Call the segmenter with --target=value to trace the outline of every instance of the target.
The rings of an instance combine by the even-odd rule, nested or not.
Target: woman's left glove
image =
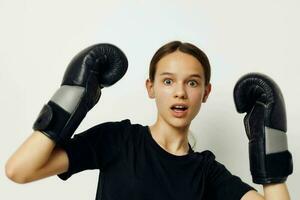
[[[239,113],[247,113],[244,119],[244,123],[247,136],[249,140],[249,152],[250,168],[253,182],[258,184],[279,183],[285,182],[288,175],[292,174],[293,170],[292,154],[288,151],[287,138],[287,125],[284,99],[278,85],[269,77],[263,74],[257,73],[251,73],[243,76],[238,80],[234,88],[234,100],[236,108]]]

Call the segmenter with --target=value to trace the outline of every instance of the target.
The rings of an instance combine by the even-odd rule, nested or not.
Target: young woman
[[[48,132],[36,130],[19,148],[11,157],[6,164],[6,174],[12,180],[18,183],[26,183],[54,175],[58,175],[64,181],[74,174],[84,170],[93,169],[100,169],[98,187],[96,199],[110,200],[159,199],[191,199],[230,199],[234,200],[289,199],[285,183],[268,185],[264,185],[265,198],[252,187],[244,182],[237,176],[233,175],[220,163],[216,161],[213,153],[209,151],[197,152],[193,150],[188,141],[188,132],[192,121],[200,110],[202,103],[206,102],[211,91],[210,76],[210,65],[207,56],[197,47],[192,44],[178,41],[172,41],[159,48],[151,60],[149,72],[149,77],[146,81],[146,86],[149,97],[155,99],[157,108],[157,120],[152,126],[131,123],[129,119],[119,121],[102,123],[65,141],[62,145],[56,145],[58,140]]]

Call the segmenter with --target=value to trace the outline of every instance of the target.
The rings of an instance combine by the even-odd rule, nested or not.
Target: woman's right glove
[[[128,63],[126,56],[119,48],[111,44],[104,43],[94,45],[87,48],[78,53],[71,61],[66,70],[60,87],[54,94],[47,104],[41,110],[38,117],[33,125],[33,129],[43,133],[58,144],[62,144],[66,140],[70,138],[88,112],[98,101],[101,95],[101,89],[112,85],[122,78],[127,71]]]

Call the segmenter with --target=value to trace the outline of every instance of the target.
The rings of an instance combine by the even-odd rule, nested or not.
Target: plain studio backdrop
[[[0,100],[1,122],[0,199],[95,199],[99,170],[89,170],[73,175],[68,181],[62,181],[56,176],[26,184],[17,184],[9,180],[5,175],[5,162],[32,132],[32,125],[42,107],[59,87],[65,70],[72,57],[84,48],[97,43],[112,43],[121,48],[128,57],[129,67],[125,76],[113,86],[102,90],[102,96],[98,104],[89,112],[76,131],[78,133],[102,122],[117,121],[128,118],[134,123],[153,124],[156,118],[156,106],[154,100],[148,98],[145,86],[150,60],[156,50],[165,43],[174,40],[179,40],[193,43],[205,51],[210,60],[212,69],[212,91],[207,103],[203,104],[199,113],[193,121],[190,129],[196,139],[196,151],[210,150],[216,155],[216,159],[225,165],[230,172],[241,177],[246,182],[262,192],[262,186],[252,183],[249,167],[248,152],[248,142],[242,121],[244,116],[236,112],[233,100],[233,88],[238,78],[249,72],[261,72],[273,78],[280,87],[285,99],[288,124],[288,146],[293,155],[294,173],[288,178],[287,183],[292,199],[300,198],[299,183],[299,117],[299,87],[300,67],[299,50],[300,42],[299,13],[300,3],[296,0],[229,0],[225,1],[209,0],[189,0],[185,1],[173,0],[163,1],[153,0],[149,1],[137,0],[120,1],[112,0],[76,1],[0,0],[0,68],[1,93]]]

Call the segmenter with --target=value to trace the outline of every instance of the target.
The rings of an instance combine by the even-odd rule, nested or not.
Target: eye
[[[171,79],[164,79],[163,82],[165,85],[170,85],[172,81]]]
[[[194,80],[192,80],[188,82],[193,84],[188,84],[191,85],[192,87],[196,87],[198,84],[198,82]]]

